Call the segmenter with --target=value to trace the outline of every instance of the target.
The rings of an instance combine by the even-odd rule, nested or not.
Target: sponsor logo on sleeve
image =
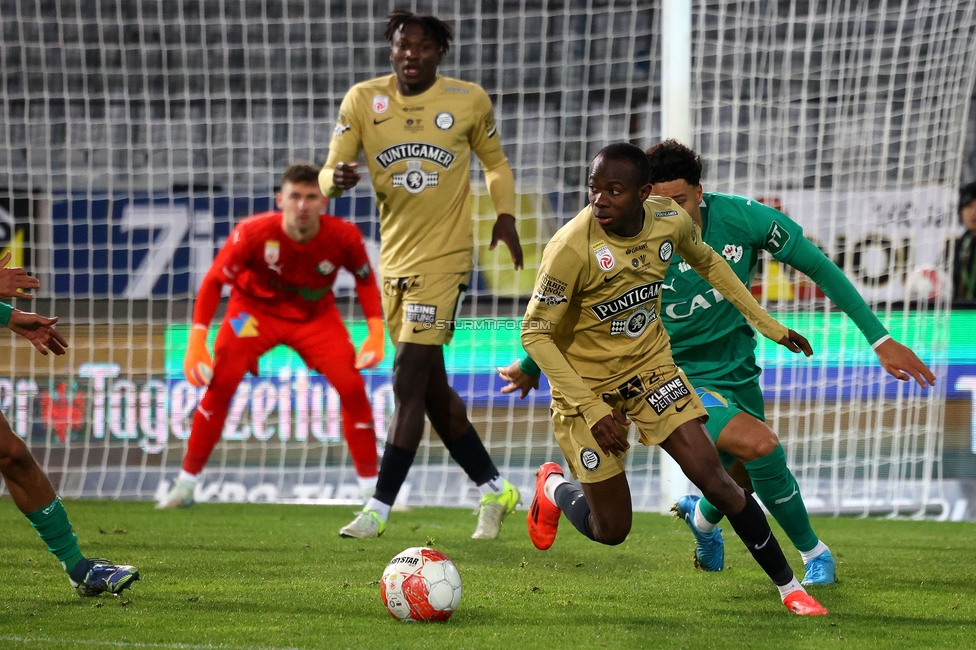
[[[346,131],[350,129],[350,125],[346,124],[338,123],[335,127],[333,132],[334,136],[340,136]]]
[[[450,92],[460,94],[469,94],[469,91],[467,89],[450,86],[445,86],[445,92]]]
[[[497,131],[494,115],[492,111],[487,114],[484,118],[484,124],[486,133],[489,138],[494,136]]]
[[[599,321],[603,322],[609,319],[622,314],[632,309],[653,301],[658,298],[662,282],[658,280],[631,288],[624,293],[610,300],[593,305],[590,309]]]
[[[673,209],[663,211],[655,211],[654,214],[656,218],[666,218],[671,217],[678,216],[678,211]]]
[[[540,279],[537,289],[533,296],[534,299],[550,307],[568,301],[564,294],[567,287],[567,283],[552,276],[545,272]]]
[[[741,260],[743,253],[743,247],[732,244],[726,244],[723,248],[722,255],[729,261],[733,263],[737,263]]]
[[[666,382],[648,395],[645,399],[659,417],[672,405],[680,400],[691,396],[691,392],[680,376],[672,379]],[[683,410],[687,404],[680,409]]]
[[[785,230],[774,220],[771,225],[766,235],[765,241],[767,250],[774,253],[783,249],[790,240],[790,234]]]
[[[614,268],[615,264],[615,260],[609,246],[602,239],[593,243],[591,246],[599,266],[604,271],[608,271]]]
[[[353,274],[360,279],[364,279],[368,278],[371,272],[371,268],[368,262],[357,268],[353,272]]]
[[[375,113],[380,114],[384,113],[388,110],[390,103],[389,97],[384,95],[374,95],[372,102],[372,106]]]
[[[580,450],[580,461],[583,468],[590,472],[597,470],[601,464],[601,460],[600,453],[592,448],[587,447]]]
[[[407,303],[405,311],[405,318],[406,322],[419,323],[434,323],[436,319],[436,306],[417,303]]]
[[[455,117],[449,112],[444,111],[437,114],[435,118],[435,125],[442,130],[448,130],[455,124]]]
[[[667,263],[671,258],[674,252],[674,243],[669,239],[665,239],[661,244],[659,248],[659,257],[661,261]]]

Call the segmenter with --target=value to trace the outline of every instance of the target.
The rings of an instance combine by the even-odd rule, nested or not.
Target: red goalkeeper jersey
[[[331,215],[320,215],[321,227],[314,239],[304,244],[292,240],[282,229],[282,212],[267,212],[252,216],[239,223],[215,259],[200,288],[194,310],[194,324],[209,325],[219,302],[221,284],[231,284],[234,293],[264,312],[286,320],[306,321],[326,310],[334,308],[335,299],[332,290],[339,267],[346,268],[355,276],[358,297],[367,318],[382,317],[378,288],[359,229],[354,225]]]

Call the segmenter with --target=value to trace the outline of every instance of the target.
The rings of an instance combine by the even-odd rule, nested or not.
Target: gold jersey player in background
[[[466,406],[448,382],[442,348],[452,339],[454,319],[466,292],[473,267],[473,233],[470,191],[470,153],[478,155],[498,217],[493,227],[491,250],[502,240],[509,247],[516,270],[522,267],[522,254],[514,220],[514,178],[500,144],[490,99],[479,85],[437,75],[437,69],[453,38],[450,26],[434,17],[398,10],[391,13],[383,35],[391,45],[390,60],[395,73],[354,85],[343,98],[327,161],[320,174],[321,190],[334,199],[360,182],[357,159],[363,150],[379,208],[381,248],[380,267],[383,308],[395,350],[393,388],[396,405],[374,495],[353,521],[339,532],[344,537],[367,538],[382,535],[392,506],[410,468],[423,435],[425,413],[450,453],[483,493],[474,538],[496,538],[503,518],[521,501],[517,488],[501,477],[467,415]]]

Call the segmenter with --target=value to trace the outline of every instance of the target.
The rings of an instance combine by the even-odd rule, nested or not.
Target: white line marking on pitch
[[[0,641],[5,641],[35,644],[64,644],[68,643],[76,645],[116,647],[121,648],[154,648],[180,650],[234,650],[238,648],[250,650],[301,650],[300,648],[264,646],[236,646],[221,644],[216,645],[210,644],[155,643],[121,642],[90,640],[64,639],[37,637],[0,636]]]

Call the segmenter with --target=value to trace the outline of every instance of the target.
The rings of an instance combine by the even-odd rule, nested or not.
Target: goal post
[[[547,384],[524,400],[500,394],[495,369],[521,356],[518,327],[546,241],[586,202],[586,170],[593,155],[610,141],[631,140],[644,148],[670,134],[688,141],[705,159],[705,190],[745,194],[781,207],[842,267],[899,340],[913,347],[939,374],[945,370],[950,307],[937,285],[949,262],[942,251],[955,221],[954,201],[976,58],[976,11],[968,0],[854,2],[690,1],[690,70],[675,68],[674,32],[663,23],[673,3],[624,0],[479,2],[408,2],[449,22],[456,36],[440,72],[482,84],[493,100],[502,143],[516,176],[518,222],[527,268],[516,274],[505,246],[488,251],[494,212],[477,163],[472,169],[476,269],[454,343],[444,351],[449,375],[500,470],[529,495],[538,464],[562,458],[549,424]],[[195,289],[234,224],[248,214],[272,208],[276,180],[292,160],[324,162],[340,101],[351,84],[391,72],[382,32],[387,14],[400,2],[204,0],[194,3],[64,0],[52,16],[45,3],[0,0],[0,57],[0,217],[5,247],[43,283],[32,310],[57,315],[71,346],[66,357],[41,357],[10,336],[0,368],[0,408],[65,496],[152,499],[178,472],[200,391],[183,380],[181,366]],[[947,386],[926,392],[884,377],[863,337],[801,277],[766,261],[758,291],[765,307],[812,339],[820,354],[803,361],[764,344],[759,349],[768,414],[813,511],[832,513],[941,513],[941,417]],[[275,349],[242,385],[200,487],[200,500],[353,503],[358,497],[355,474],[341,437],[338,398],[330,385],[286,349]],[[433,434],[422,443],[402,497],[410,504],[475,505],[479,496]],[[666,511],[672,496],[662,492],[661,452],[635,445],[627,464],[636,509]],[[375,201],[367,179],[328,209],[360,226],[375,262],[379,248]],[[365,375],[382,447],[392,408],[392,348],[384,364]],[[336,284],[337,303],[358,346],[367,332],[348,275]],[[679,135],[667,79],[688,81],[687,135]],[[906,278],[923,299],[904,302]]]

